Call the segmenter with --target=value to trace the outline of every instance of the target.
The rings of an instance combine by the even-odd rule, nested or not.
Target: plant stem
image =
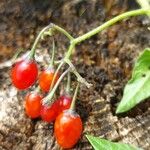
[[[75,45],[72,41],[67,52],[64,59],[69,59],[75,46]]]
[[[53,44],[52,51],[52,56],[50,62],[49,67],[52,67],[53,69],[54,64],[55,52],[55,42],[53,38],[53,42],[52,46]]]
[[[70,70],[70,68],[69,68],[64,72],[62,74],[55,85],[51,91],[43,100],[43,104],[46,105],[50,104],[52,101],[52,97],[53,99],[54,94],[60,83],[65,76]]]
[[[139,10],[135,10],[123,13],[123,14],[117,16],[110,20],[106,22],[100,26],[94,29],[83,35],[71,40],[71,42],[68,50],[66,54],[65,59],[69,59],[75,46],[76,45],[85,40],[92,37],[93,36],[98,33],[111,26],[117,22],[129,17],[134,16],[145,14],[150,14],[150,10],[148,9],[137,9]]]
[[[71,41],[74,39],[67,31],[60,27],[56,25],[51,23],[52,28],[57,30],[62,33]]]
[[[71,62],[69,59],[65,59],[65,62],[70,66],[71,70],[75,75],[77,78],[78,82],[82,83],[83,84],[84,84],[89,88],[93,85],[89,83],[83,78],[81,76],[77,71],[75,67]]]
[[[65,59],[69,58],[72,52],[72,50],[74,47],[74,46],[72,43],[69,47],[69,48],[64,59],[63,58],[57,69],[55,72],[51,85],[49,92],[50,91],[51,91],[54,84],[55,79],[57,75],[59,72],[59,71],[64,64],[66,63],[65,60]]]
[[[70,108],[70,110],[75,110],[75,104],[77,95],[79,88],[79,82],[76,87],[72,101]]]
[[[64,64],[64,60],[62,60],[57,69],[55,72],[53,79],[51,84],[49,92],[50,91],[51,91],[54,85],[54,82],[56,77],[59,73],[59,71]]]
[[[117,16],[110,20],[106,22],[100,26],[96,28],[81,36],[80,36],[72,41],[74,44],[78,44],[83,41],[89,38],[103,30],[111,26],[117,22],[129,17],[134,16],[145,14],[150,14],[150,10],[148,9],[137,9],[139,10],[135,10],[127,12]]]
[[[36,47],[40,39],[43,34],[47,29],[51,28],[51,24],[42,29],[35,40],[35,41],[31,49],[29,57],[32,58],[34,58]]]
[[[17,51],[12,58],[12,62],[15,62],[19,55],[23,50],[24,49],[21,49],[17,50]]]
[[[61,67],[66,63],[72,68],[72,72],[77,76],[79,82],[83,83],[87,85],[87,87],[88,87],[92,86],[83,78],[80,75],[76,70],[74,66],[71,62],[70,59],[70,55],[71,57],[72,52],[76,45],[85,40],[91,37],[107,28],[111,26],[117,22],[129,17],[134,16],[145,14],[150,14],[150,10],[148,9],[137,9],[139,10],[135,10],[127,12],[117,16],[110,20],[106,22],[100,26],[92,30],[85,34],[74,39],[67,31],[58,26],[54,24],[50,24],[52,29],[55,29],[64,34],[70,41],[70,45],[68,50],[66,54],[65,55],[64,59],[62,61],[59,65],[55,73],[51,86],[50,91],[51,91],[49,95],[48,95],[44,101],[46,102],[50,100],[47,99],[49,99],[51,100],[54,94],[56,89],[59,84],[60,80],[62,80],[63,77],[62,76],[66,76],[64,74],[64,72],[59,79],[58,80],[53,89],[52,89],[56,75],[57,75]],[[35,50],[34,50],[42,33],[40,33],[35,42],[31,51],[31,56],[34,56]]]
[[[69,71],[68,73],[67,80],[67,84],[65,93],[68,95],[70,95],[70,89],[71,79],[71,75]]]

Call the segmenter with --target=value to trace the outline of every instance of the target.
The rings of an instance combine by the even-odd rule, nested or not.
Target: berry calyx
[[[42,98],[40,94],[39,96],[39,94],[35,92],[36,93],[30,93],[26,95],[25,100],[25,109],[26,113],[29,117],[33,119],[36,118],[40,117],[40,113],[42,104],[41,102]]]
[[[56,74],[55,80],[54,77],[55,73],[54,69],[50,68],[49,70],[49,68],[41,72],[39,79],[39,83],[40,87],[43,91],[48,92],[50,89],[51,85],[53,81],[54,78],[54,85],[56,83],[59,77],[59,74]]]
[[[58,144],[63,148],[73,148],[76,143],[77,143],[80,138],[83,128],[82,125],[82,121],[79,115],[73,110],[69,110],[71,109],[67,110],[66,110],[61,113],[56,119],[54,127],[54,134]]]
[[[24,59],[22,60],[21,60],[15,63],[11,70],[11,79],[14,86],[19,89],[22,90],[29,88],[30,86],[34,84],[37,78],[38,73],[38,69],[37,64],[34,60],[28,59]]]

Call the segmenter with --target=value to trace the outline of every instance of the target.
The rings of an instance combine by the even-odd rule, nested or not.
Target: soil
[[[0,25],[0,96],[0,150],[55,150],[60,149],[55,140],[53,134],[53,124],[44,123],[40,119],[36,120],[32,120],[27,117],[24,112],[24,106],[23,98],[27,91],[17,91],[12,85],[9,76],[12,60],[10,59],[17,50],[21,48],[26,50],[30,49],[36,35],[43,27],[52,22],[61,26],[71,33],[75,37],[83,34],[106,21],[116,15],[138,7],[133,1],[111,0],[92,0],[88,1],[84,0],[73,0],[75,1],[66,0],[62,1],[58,0],[26,0],[22,1],[12,0],[1,0],[0,5],[0,16],[1,20]],[[150,149],[150,101],[143,102],[127,113],[119,115],[115,114],[116,107],[122,96],[124,87],[131,75],[131,71],[135,61],[140,52],[146,47],[150,47],[150,33],[147,28],[150,24],[150,22],[147,17],[140,16],[124,20],[77,46],[73,57],[73,61],[80,74],[89,82],[94,85],[88,90],[84,85],[80,89],[77,105],[77,111],[82,117],[84,124],[84,130],[81,139],[74,149],[79,150],[90,150],[92,148],[84,135],[89,134],[114,141],[132,144],[145,150]],[[47,52],[51,47],[50,39],[47,39],[48,42],[42,41],[37,50],[36,59],[42,68],[48,63],[49,59]],[[63,35],[57,34],[56,37],[58,50],[57,57],[61,59],[68,45],[67,39]],[[74,76],[72,79],[75,80]]]

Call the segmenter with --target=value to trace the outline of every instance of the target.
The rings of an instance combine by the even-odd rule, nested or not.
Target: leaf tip
[[[120,108],[120,105],[118,105],[118,106],[115,113],[118,114],[122,112]]]
[[[120,104],[117,108],[115,113],[118,114],[123,113],[129,110],[125,110]]]
[[[120,113],[117,109],[115,113],[118,114]]]

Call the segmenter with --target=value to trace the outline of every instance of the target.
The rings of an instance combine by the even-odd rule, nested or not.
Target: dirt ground
[[[9,76],[11,65],[10,59],[17,50],[17,49],[22,48],[26,50],[30,49],[36,34],[45,26],[52,22],[61,26],[71,33],[75,37],[79,36],[96,27],[116,15],[129,10],[139,8],[134,1],[124,0],[68,0],[19,0],[21,1],[13,0],[1,0],[0,5],[0,78],[0,150],[55,150],[60,149],[57,144],[53,136],[53,124],[49,124],[45,123],[40,120],[30,120],[24,113],[23,98],[27,91],[17,91],[11,84]],[[81,88],[78,97],[77,110],[84,122],[84,130],[81,139],[74,149],[77,150],[91,150],[92,148],[85,137],[85,133],[116,141],[132,144],[145,150],[149,150],[150,146],[150,101],[145,101],[127,113],[119,115],[115,115],[115,109],[122,96],[124,86],[131,75],[131,71],[135,61],[140,52],[146,47],[150,47],[150,33],[147,28],[150,24],[150,22],[147,17],[140,16],[128,19],[121,22],[86,41],[77,46],[73,57],[73,61],[81,75],[94,85],[89,89],[83,86]],[[42,67],[48,63],[49,58],[47,52],[50,48],[52,43],[42,41],[37,50],[36,60]],[[66,38],[60,34],[56,36],[58,47],[57,57],[61,59],[68,45]]]

